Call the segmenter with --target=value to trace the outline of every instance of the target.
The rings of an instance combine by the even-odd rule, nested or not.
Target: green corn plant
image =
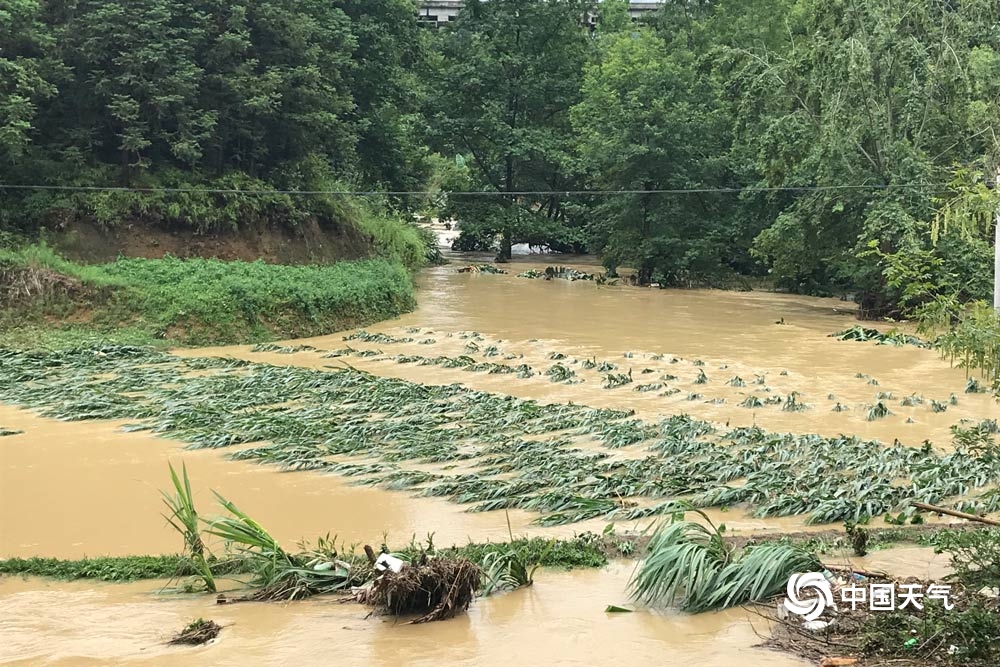
[[[200,532],[200,520],[194,505],[192,492],[186,468],[186,464],[182,464],[182,475],[178,475],[172,464],[168,464],[174,489],[174,494],[162,493],[164,502],[170,510],[170,515],[164,515],[168,522],[184,539],[186,554],[192,568],[202,580],[207,592],[216,592],[216,586],[213,574],[205,554],[205,548]]]
[[[556,540],[550,540],[537,558],[530,558],[527,549],[523,546],[512,548],[502,552],[490,552],[483,557],[482,568],[485,576],[481,591],[481,595],[488,596],[499,592],[512,590],[533,585],[535,575],[541,564],[556,545]],[[514,543],[513,537],[510,543]]]
[[[242,556],[252,563],[255,575],[254,586],[266,587],[277,581],[281,572],[297,566],[292,559],[263,527],[243,512],[234,504],[216,492],[215,496],[220,505],[232,515],[210,521],[207,533],[223,539],[230,548],[234,548]]]
[[[648,547],[649,554],[630,579],[628,586],[631,598],[651,606],[679,606],[683,609],[700,606],[716,593],[720,573],[731,561],[732,551],[722,538],[723,526],[717,528],[704,513],[689,506],[681,509],[691,509],[700,515],[708,525],[682,520],[676,514],[673,521],[660,523],[651,536]]]

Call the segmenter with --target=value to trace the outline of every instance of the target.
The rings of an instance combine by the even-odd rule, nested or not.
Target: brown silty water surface
[[[606,605],[626,603],[623,591],[632,567],[618,564],[605,571],[541,572],[534,587],[475,601],[468,614],[448,621],[413,626],[382,618],[365,619],[367,609],[322,598],[285,605],[261,603],[217,606],[210,596],[156,595],[163,583],[148,582],[124,586],[0,579],[0,664],[69,666],[126,665],[245,667],[251,665],[364,665],[368,667],[443,665],[507,666],[512,665],[584,665],[615,664],[714,667],[750,666],[793,667],[804,663],[770,651],[747,648],[759,642],[754,630],[767,631],[764,620],[738,610],[694,616],[672,615],[644,611],[628,614],[605,614]],[[173,633],[198,617],[213,619],[225,628],[216,642],[200,648],[173,648],[162,645]]]
[[[855,324],[850,302],[759,293],[658,290],[518,278],[514,273],[546,265],[523,258],[506,267],[510,275],[458,274],[456,264],[427,270],[420,275],[417,311],[367,330],[415,340],[410,343],[368,343],[339,334],[284,343],[333,350],[348,347],[381,351],[379,356],[324,358],[324,352],[254,353],[249,346],[178,351],[185,356],[219,355],[319,368],[348,364],[371,372],[429,384],[462,383],[472,388],[547,401],[632,409],[648,420],[684,412],[703,419],[800,433],[849,434],[917,445],[926,439],[947,447],[950,427],[961,419],[998,417],[997,405],[984,395],[964,394],[965,374],[923,349],[837,341],[827,335]],[[742,612],[685,617],[648,614],[604,615],[606,604],[623,602],[627,570],[616,566],[609,572],[544,572],[533,589],[476,603],[468,617],[416,628],[363,618],[362,609],[319,601],[290,605],[240,605],[216,609],[209,597],[150,596],[154,585],[109,586],[0,579],[0,661],[18,664],[326,664],[332,656],[349,664],[510,663],[592,664],[626,657],[637,664],[746,665],[796,664],[776,654],[745,650],[756,638]],[[166,461],[187,463],[203,515],[211,513],[211,488],[234,501],[287,545],[330,532],[349,542],[377,543],[385,532],[395,544],[433,532],[437,545],[507,538],[504,513],[472,513],[443,500],[350,485],[338,477],[309,472],[281,473],[269,467],[229,460],[210,450],[193,451],[144,433],[123,433],[115,422],[56,422],[0,405],[0,425],[25,432],[0,439],[0,556],[77,556],[177,552],[181,543],[163,519],[159,489],[166,488]],[[478,362],[491,344],[500,351],[490,362],[530,365],[537,374],[529,379],[394,362],[394,355],[473,356]],[[157,643],[199,615],[229,624],[217,645],[191,650],[165,649]],[[664,384],[680,391],[671,396],[602,387],[603,373],[582,368],[584,359],[613,362],[639,384],[672,375]],[[802,518],[757,519],[732,511],[710,513],[736,532],[801,530]],[[565,535],[602,528],[600,519],[551,529],[528,525],[537,514],[515,510],[510,513],[514,533]],[[789,413],[774,405],[750,410],[737,405],[748,396],[788,395],[795,391],[811,410]],[[944,413],[933,413],[927,404],[901,408],[899,399],[913,393],[945,402],[953,392],[959,400]],[[555,384],[544,375],[557,352],[583,383]],[[869,423],[863,414],[879,392],[892,392],[891,417]],[[910,569],[940,567],[931,554],[920,552],[903,557]],[[746,380],[742,388],[727,383],[734,375]],[[566,259],[563,263],[587,269],[582,261]],[[700,371],[709,379],[695,385]]]

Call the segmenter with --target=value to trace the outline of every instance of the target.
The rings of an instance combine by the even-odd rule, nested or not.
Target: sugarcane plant
[[[170,515],[164,515],[168,522],[184,538],[186,557],[191,567],[201,579],[207,592],[216,592],[215,580],[207,557],[204,543],[201,537],[199,516],[194,505],[193,496],[187,471],[186,464],[182,464],[182,474],[178,475],[172,464],[168,464],[174,490],[173,494],[162,492],[164,502],[170,510]]]

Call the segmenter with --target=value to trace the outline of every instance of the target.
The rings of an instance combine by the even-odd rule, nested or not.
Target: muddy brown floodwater
[[[322,599],[283,605],[262,603],[217,606],[210,596],[158,595],[156,582],[127,585],[64,584],[0,578],[0,663],[14,665],[89,666],[116,665],[168,667],[194,665],[229,667],[296,665],[306,667],[334,664],[373,667],[464,665],[483,667],[518,665],[672,665],[698,667],[766,666],[795,667],[803,663],[763,649],[748,649],[768,627],[763,620],[740,610],[694,616],[670,615],[644,611],[628,614],[605,614],[606,605],[626,603],[623,591],[632,566],[614,565],[605,571],[541,572],[534,587],[475,602],[467,614],[448,621],[414,626],[383,618],[365,619],[366,609]],[[219,639],[206,647],[181,649],[162,646],[172,633],[198,617],[211,618],[224,627]]]
[[[419,277],[418,310],[367,331],[415,339],[408,343],[344,341],[345,333],[283,343],[332,350],[348,347],[380,353],[369,357],[325,358],[320,350],[294,353],[252,352],[250,346],[178,351],[187,356],[218,355],[319,368],[349,364],[375,373],[431,384],[462,383],[473,388],[542,400],[631,409],[649,419],[685,412],[704,419],[794,432],[845,433],[916,445],[927,439],[944,448],[956,421],[998,416],[996,405],[984,395],[964,394],[966,376],[924,349],[836,341],[827,335],[855,324],[850,302],[762,293],[659,290],[519,278],[514,274],[546,263],[523,257],[507,267],[509,275],[458,274],[457,264],[425,270]],[[689,617],[651,613],[604,614],[607,604],[622,604],[630,566],[616,565],[605,571],[543,572],[534,588],[476,602],[469,615],[444,623],[410,626],[365,617],[362,608],[319,600],[289,605],[246,604],[216,608],[211,598],[159,594],[151,582],[125,586],[0,578],[0,663],[24,665],[322,664],[411,665],[436,664],[566,664],[788,665],[801,664],[779,655],[747,648],[757,643],[750,617],[740,611]],[[474,514],[443,500],[350,485],[344,479],[310,472],[282,473],[266,466],[229,460],[211,450],[192,451],[145,433],[123,433],[115,422],[57,422],[0,405],[0,425],[25,432],[0,439],[0,556],[72,557],[177,552],[180,543],[161,517],[166,461],[187,464],[204,515],[213,489],[232,500],[288,545],[329,532],[349,542],[402,542],[434,532],[437,545],[507,538],[504,514]],[[538,374],[526,379],[395,362],[394,355],[459,356],[472,342],[480,351],[494,345],[500,362],[531,365]],[[582,371],[584,360],[609,361],[638,378],[670,376],[675,395],[604,389],[599,371]],[[167,649],[160,644],[170,634],[200,615],[227,626],[217,644],[195,649]],[[895,562],[914,572],[939,573],[944,565],[926,550],[872,555],[863,565],[885,568]],[[733,511],[714,515],[737,532],[802,529],[802,518],[758,519]],[[565,535],[604,527],[600,520],[554,528],[531,527],[532,512],[511,511],[514,533]],[[787,395],[793,392],[811,408],[804,412],[739,407],[747,396]],[[560,354],[583,382],[570,385],[551,383],[543,373]],[[958,403],[937,414],[923,404],[902,408],[898,400],[912,394],[945,402],[955,393]],[[890,417],[869,423],[863,414],[881,392],[892,393]],[[587,260],[563,258],[562,263],[588,269]]]

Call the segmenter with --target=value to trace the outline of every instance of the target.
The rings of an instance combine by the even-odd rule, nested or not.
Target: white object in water
[[[388,554],[381,554],[374,565],[377,570],[382,571],[390,570],[395,573],[399,573],[406,563],[403,561]]]

